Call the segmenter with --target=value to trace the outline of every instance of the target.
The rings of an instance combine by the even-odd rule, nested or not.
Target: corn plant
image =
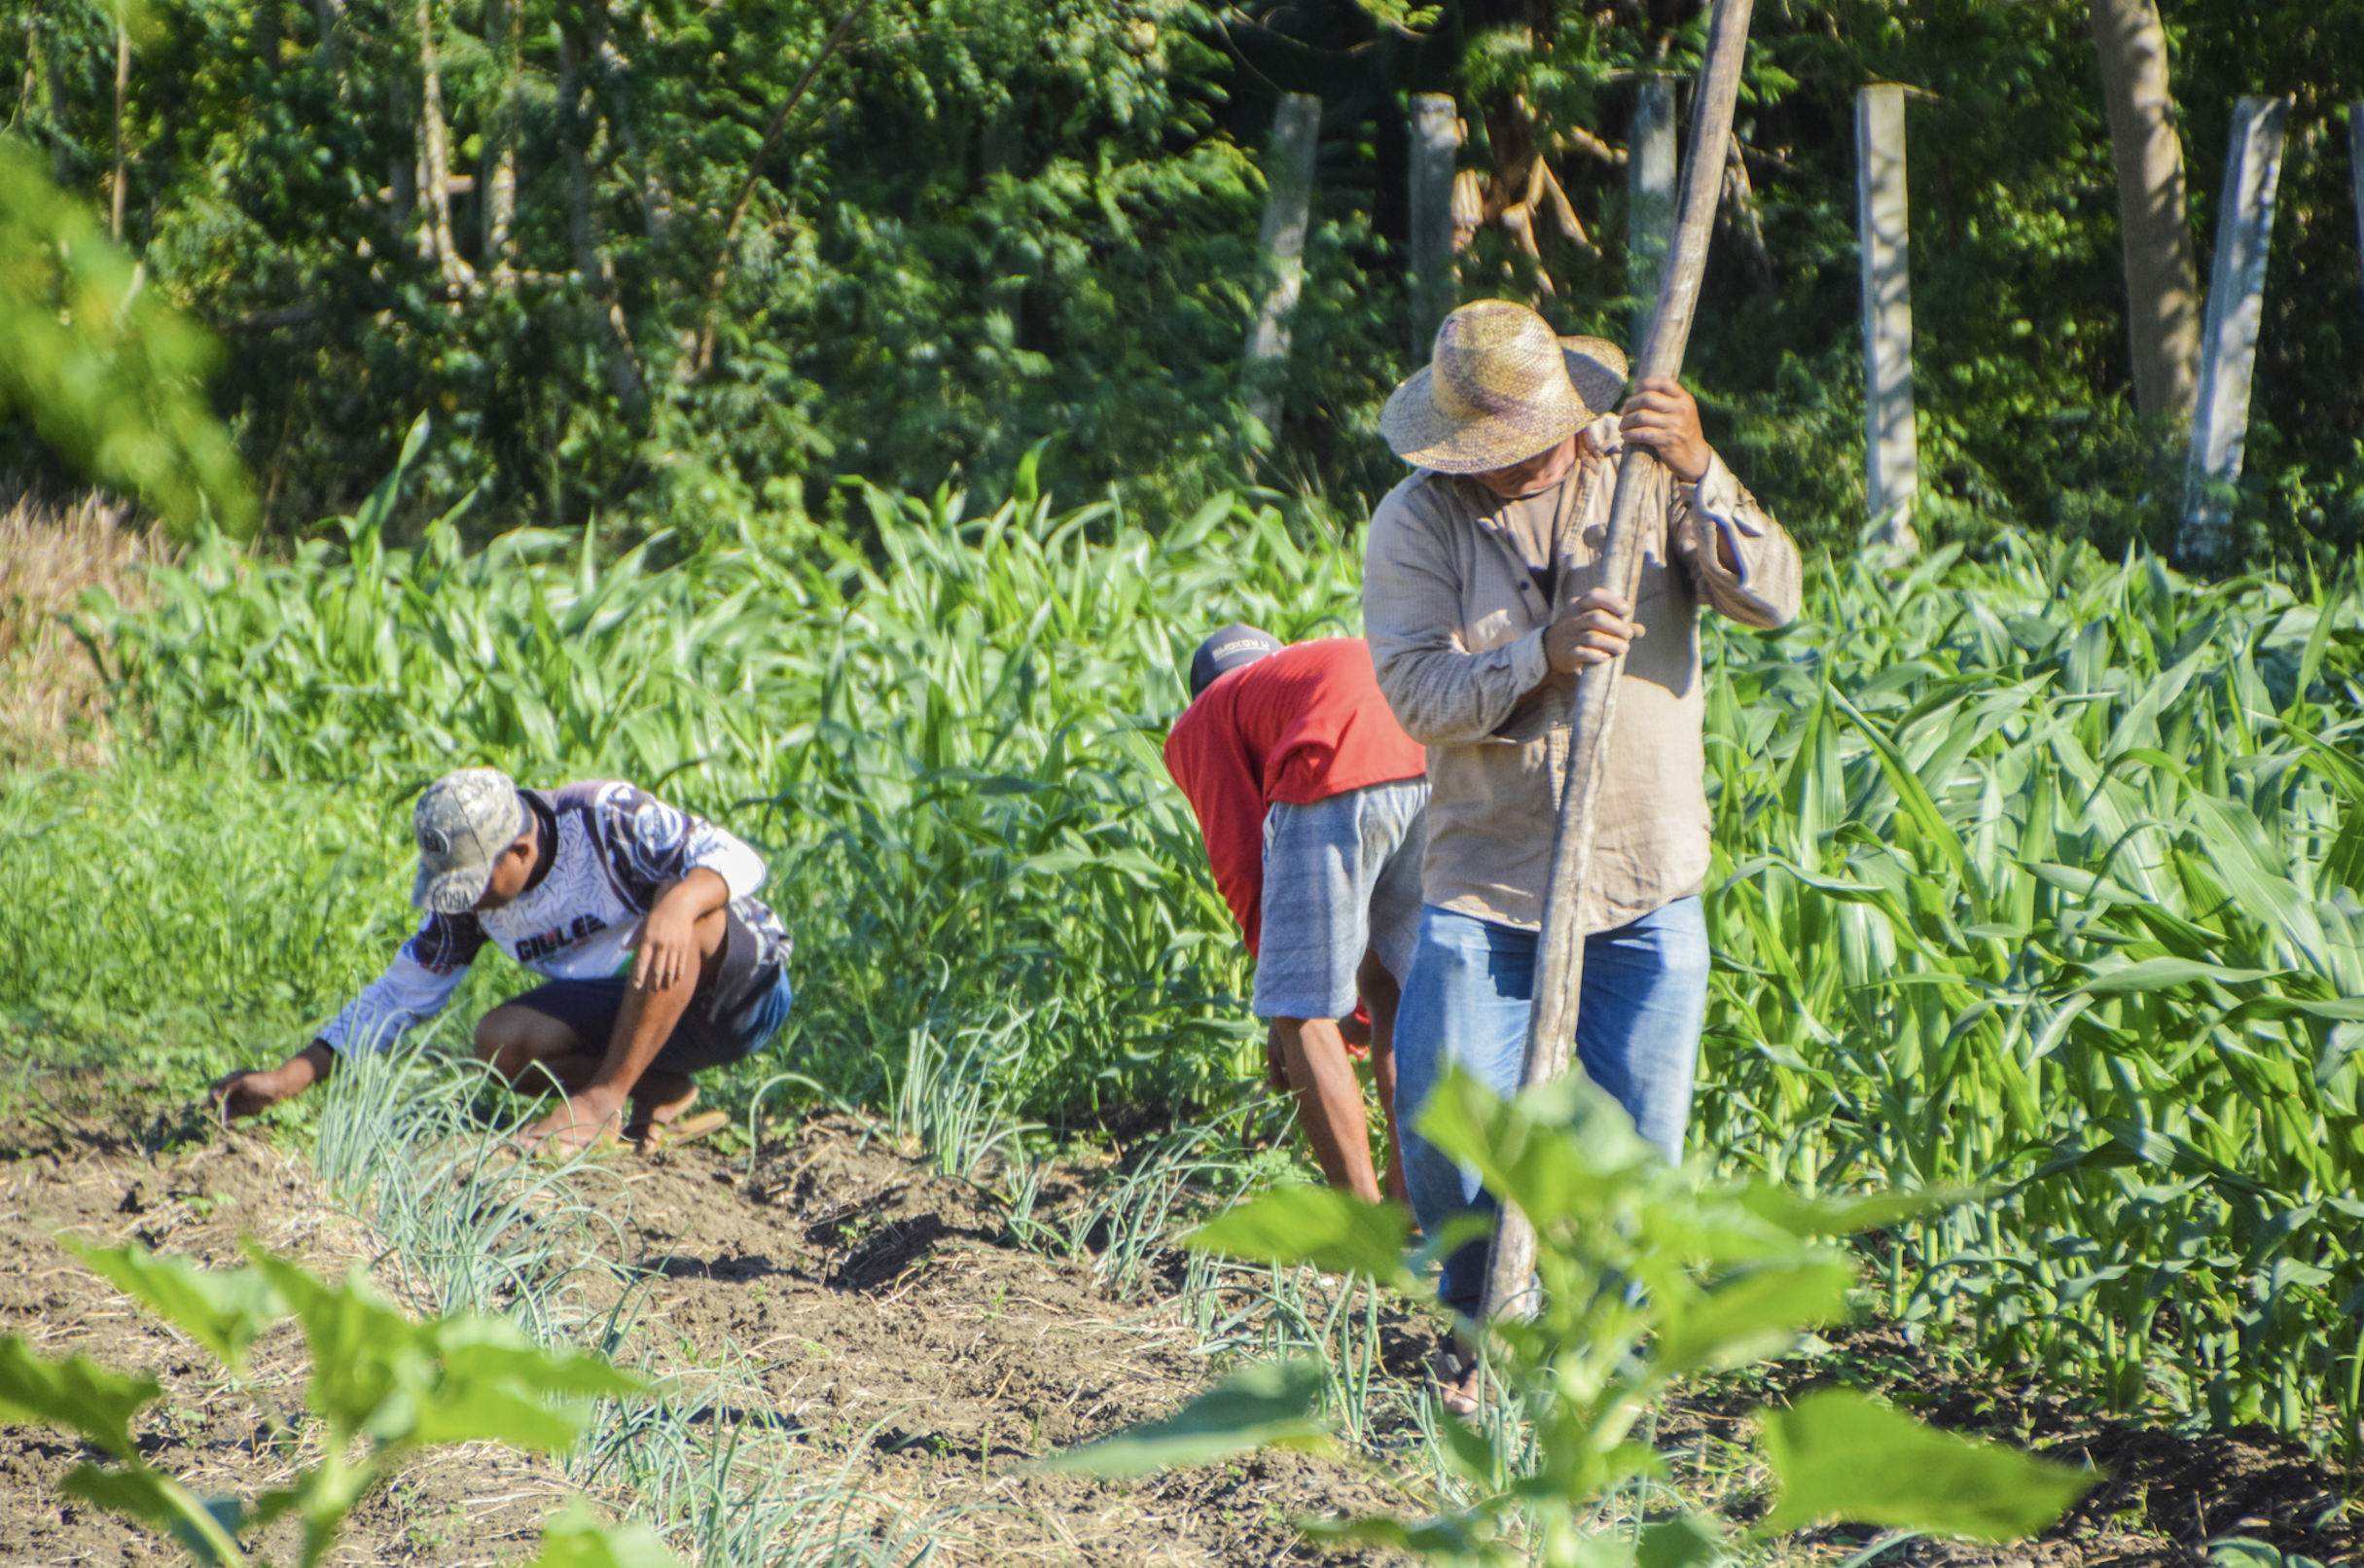
[[[1716,870],[1705,903],[1718,956],[1693,1145],[1723,1166],[1820,1192],[1961,1182],[1995,1200],[1902,1225],[1877,1242],[1889,1307],[1913,1331],[1957,1335],[2131,1408],[2217,1425],[2262,1419],[2306,1442],[2364,1451],[2364,1266],[2356,1248],[2364,996],[2364,632],[2354,581],[2189,583],[2150,561],[2006,538],[1982,561],[1942,550],[1896,577],[1857,560],[1818,569],[1801,622],[1773,635],[1704,626]],[[273,560],[208,537],[154,578],[144,609],[94,603],[81,620],[125,725],[144,726],[167,765],[360,787],[395,836],[406,792],[458,762],[498,761],[531,779],[618,772],[726,818],[774,852],[773,899],[800,936],[795,1066],[842,1098],[885,1105],[913,1086],[912,1043],[1000,1038],[987,1103],[1054,1124],[1112,1101],[1223,1105],[1259,1072],[1241,950],[1157,747],[1184,694],[1174,666],[1208,624],[1240,618],[1290,637],[1354,630],[1358,550],[1316,515],[1229,496],[1185,518],[1134,519],[1107,502],[1062,513],[1022,474],[1008,504],[973,517],[960,497],[854,488],[856,522],[712,531],[673,560],[663,539],[608,559],[590,535],[520,530],[471,555],[448,519],[399,548],[384,534],[407,466],[327,543]],[[0,976],[107,975],[109,1004],[177,968],[175,890],[158,885],[128,944],[67,944],[45,921],[0,922]],[[114,909],[126,893],[75,868],[121,854],[97,830],[47,819],[0,838],[0,885]],[[260,894],[189,943],[219,949],[244,1002],[299,969],[319,1012],[340,1002]],[[269,868],[223,878],[226,899],[287,881]]]
[[[411,1320],[376,1294],[358,1267],[337,1286],[249,1244],[247,1267],[214,1271],[133,1245],[106,1251],[66,1243],[86,1264],[212,1352],[235,1380],[249,1375],[248,1351],[263,1332],[291,1315],[301,1324],[311,1365],[304,1397],[313,1420],[318,1457],[289,1484],[253,1499],[198,1496],[144,1458],[131,1431],[139,1412],[162,1394],[155,1379],[108,1372],[78,1356],[57,1361],[37,1357],[18,1336],[0,1336],[0,1420],[67,1427],[116,1462],[79,1465],[62,1482],[64,1491],[164,1531],[201,1564],[254,1562],[238,1540],[291,1515],[302,1522],[304,1568],[320,1563],[337,1543],[344,1517],[369,1490],[422,1448],[486,1440],[545,1454],[572,1446],[585,1429],[588,1400],[637,1393],[644,1385],[594,1356],[544,1352],[505,1320],[471,1315]],[[542,1565],[627,1563],[642,1568],[672,1561],[642,1526],[609,1531],[579,1513],[553,1525]],[[282,1440],[298,1437],[269,1406],[258,1408]]]
[[[2129,1409],[2154,1399],[2214,1424],[2263,1419],[2297,1437],[2357,1445],[2364,1260],[2355,1243],[2364,1146],[2355,1051],[2364,1039],[2364,772],[2353,758],[2363,646],[2351,581],[2304,605],[2279,585],[2252,580],[2196,592],[2148,562],[2104,571],[2071,552],[2018,550],[1976,571],[1941,558],[1895,583],[1856,566],[1837,580],[1839,617],[1752,649],[1733,639],[1714,694],[1721,886],[1709,907],[1719,955],[1702,1141],[1737,1162],[1808,1187],[1970,1182],[1996,1187],[1998,1200],[1920,1222],[1888,1250],[1890,1310],[1908,1322],[1956,1323],[2000,1357],[2032,1356],[2056,1377],[2081,1377]]]
[[[1448,1462],[1469,1485],[1467,1500],[1424,1517],[1310,1522],[1313,1535],[1389,1545],[1443,1563],[1681,1566],[1721,1556],[1731,1545],[1721,1520],[1690,1513],[1618,1535],[1596,1517],[1613,1490],[1663,1466],[1633,1432],[1642,1415],[1681,1378],[1779,1354],[1807,1328],[1844,1316],[1856,1265],[1815,1240],[1892,1222],[1943,1200],[1931,1194],[1819,1203],[1765,1183],[1707,1189],[1659,1161],[1607,1096],[1575,1077],[1504,1102],[1457,1072],[1442,1083],[1418,1121],[1422,1133],[1525,1210],[1537,1229],[1539,1297],[1530,1317],[1499,1320],[1490,1374],[1522,1405],[1528,1432],[1522,1445],[1503,1443],[1503,1424],[1437,1423]],[[2091,1485],[2094,1475],[1946,1435],[1845,1390],[1823,1390],[1760,1417],[1780,1496],[1750,1535],[1758,1541],[1829,1517],[1989,1540],[2011,1540],[2045,1526]],[[1257,1364],[1176,1414],[1059,1456],[1056,1468],[1117,1475],[1210,1459],[1266,1443],[1317,1444],[1336,1419],[1321,1417],[1322,1370],[1301,1362]],[[1279,1192],[1229,1212],[1194,1235],[1193,1247],[1366,1276],[1408,1292],[1418,1287],[1402,1210],[1321,1189]],[[1454,1246],[1466,1232],[1456,1224],[1435,1246]]]

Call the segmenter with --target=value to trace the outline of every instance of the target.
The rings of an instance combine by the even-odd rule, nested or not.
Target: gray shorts
[[[1260,949],[1251,1009],[1258,1017],[1335,1018],[1350,1016],[1357,1003],[1356,972],[1367,950],[1400,980],[1407,975],[1418,936],[1427,786],[1423,779],[1372,786],[1307,804],[1275,803],[1268,810],[1264,838]]]

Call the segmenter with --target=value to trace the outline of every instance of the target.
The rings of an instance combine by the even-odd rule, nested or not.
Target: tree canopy
[[[367,494],[421,410],[439,429],[412,504],[425,518],[482,484],[474,529],[599,519],[641,530],[828,508],[844,474],[924,490],[948,481],[994,490],[1038,442],[1056,483],[1117,487],[1151,508],[1180,506],[1242,473],[1351,506],[1376,499],[1402,471],[1376,437],[1377,407],[1412,363],[1405,291],[1407,103],[1414,91],[1453,93],[1482,199],[1459,288],[1534,301],[1563,330],[1629,336],[1623,152],[1641,74],[1692,72],[1704,19],[1698,0],[1306,0],[1226,7],[1190,0],[153,0],[125,23],[110,0],[0,0],[0,60],[17,89],[6,132],[51,178],[121,226],[145,281],[226,340],[212,395],[253,472],[267,528],[287,535]],[[1688,370],[1737,470],[1801,533],[1848,542],[1864,510],[1850,103],[1867,83],[1907,85],[1924,533],[1972,537],[2020,524],[2123,542],[2162,526],[2180,490],[2176,432],[2134,410],[2107,113],[2085,5],[2066,0],[1770,0],[1760,3],[1723,217]],[[2253,549],[2364,535],[2364,315],[2346,107],[2364,95],[2364,10],[2282,1],[2164,0],[2196,256],[2204,279],[2232,101],[2243,92],[2296,94],[2260,355],[2243,511]],[[1314,224],[1274,436],[1246,417],[1240,351],[1256,304],[1262,149],[1281,91],[1316,92],[1324,106]],[[0,469],[39,479],[59,454],[25,417],[0,430]]]

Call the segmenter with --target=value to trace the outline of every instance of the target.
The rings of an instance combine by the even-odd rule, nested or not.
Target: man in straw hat
[[[1576,671],[1627,655],[1583,922],[1588,934],[1575,1052],[1587,1075],[1628,1109],[1644,1138],[1679,1160],[1707,986],[1708,951],[1700,897],[1709,862],[1709,817],[1703,790],[1703,681],[1695,620],[1701,602],[1750,627],[1780,626],[1800,610],[1799,552],[1704,442],[1694,401],[1671,377],[1643,381],[1619,417],[1603,417],[1625,388],[1626,356],[1603,339],[1558,337],[1531,308],[1496,300],[1454,310],[1437,333],[1431,362],[1391,396],[1380,426],[1395,452],[1416,468],[1377,509],[1368,540],[1363,611],[1379,686],[1405,731],[1429,748],[1430,800],[1420,932],[1397,1020],[1398,1088],[1411,1202],[1428,1234],[1456,1214],[1492,1205],[1474,1179],[1410,1130],[1416,1110],[1451,1063],[1508,1097],[1519,1084]],[[1629,441],[1655,450],[1635,604],[1598,585],[1620,449]],[[1458,1312],[1475,1315],[1484,1288],[1482,1241],[1447,1260],[1441,1295]]]
[[[622,1133],[645,1148],[715,1130],[723,1113],[686,1117],[698,1094],[690,1075],[742,1059],[770,1042],[792,1004],[785,965],[791,942],[772,911],[752,896],[768,875],[761,855],[734,835],[617,780],[578,781],[551,791],[522,789],[498,768],[472,767],[446,775],[424,790],[412,812],[419,861],[411,900],[426,916],[384,973],[333,1019],[307,1047],[277,1068],[230,1074],[212,1091],[227,1118],[255,1115],[328,1077],[341,1053],[387,1050],[412,1027],[440,1014],[487,942],[547,980],[487,1013],[475,1027],[475,1053],[513,1085],[559,1087],[566,1099],[520,1138],[565,1152]]]

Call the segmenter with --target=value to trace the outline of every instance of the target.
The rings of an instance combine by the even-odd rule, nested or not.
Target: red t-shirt
[[[1418,778],[1425,773],[1425,750],[1402,731],[1380,693],[1367,645],[1359,638],[1333,638],[1296,644],[1216,679],[1176,721],[1164,748],[1165,765],[1199,818],[1217,886],[1242,928],[1250,954],[1259,950],[1264,818],[1272,802],[1308,803],[1377,784]]]

